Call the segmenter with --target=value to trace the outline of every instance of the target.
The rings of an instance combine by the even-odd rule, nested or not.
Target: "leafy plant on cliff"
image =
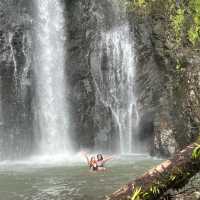
[[[194,159],[200,159],[200,144],[195,144],[198,146],[193,150],[192,155],[192,159],[196,160]]]
[[[137,7],[146,7],[147,5],[147,1],[145,0],[133,0],[134,5]]]
[[[200,1],[198,0],[190,0],[189,3],[189,11],[192,18],[192,22],[193,22],[191,26],[188,31],[188,38],[190,42],[194,45],[199,41],[200,41]]]
[[[176,13],[177,14],[173,15],[170,16],[171,20],[171,24],[173,31],[174,29],[176,43],[179,44],[180,44],[182,36],[183,28],[185,20],[185,9],[183,8],[179,8],[176,12]]]
[[[126,1],[129,8],[130,8],[135,11],[146,15],[151,14],[151,15],[155,15],[155,10],[159,15],[164,16],[165,20],[168,24],[168,30],[169,34],[169,38],[176,43],[175,48],[177,48],[187,40],[189,42],[194,46],[200,42],[200,0],[188,0],[190,1],[181,0],[177,1],[177,0],[129,0],[131,1]],[[143,10],[143,12],[140,11]]]
[[[146,15],[148,12],[149,14],[150,6],[149,7],[150,4],[148,0],[120,0],[123,4],[125,3],[127,8],[129,9],[127,10],[133,11],[131,10],[138,11],[136,12],[140,15]],[[155,0],[151,0],[153,1]]]
[[[133,193],[133,195],[131,199],[132,200],[140,200],[140,198],[142,187],[138,188],[136,188]]]

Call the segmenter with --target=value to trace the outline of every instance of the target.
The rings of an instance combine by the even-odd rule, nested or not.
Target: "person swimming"
[[[104,164],[108,161],[112,159],[112,157],[111,156],[106,158],[105,157],[104,159],[102,154],[97,154],[97,160],[96,164],[97,162],[98,171],[105,171],[106,169],[104,166]]]
[[[92,156],[88,165],[90,169],[90,170],[95,171],[99,170],[98,169],[97,162],[94,156]]]
[[[85,157],[87,161],[88,166],[91,171],[97,171],[98,169],[97,162],[94,156],[92,156],[89,160],[89,157],[86,152],[82,152]]]

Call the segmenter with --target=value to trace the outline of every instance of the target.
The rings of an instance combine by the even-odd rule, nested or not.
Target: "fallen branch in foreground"
[[[177,190],[181,188],[187,184],[191,177],[200,171],[200,139],[198,139],[197,143],[194,143],[188,146],[184,149],[178,153],[171,159],[167,160],[145,173],[145,174],[124,186],[109,196],[106,197],[106,200],[147,200],[159,199],[164,193],[170,189]]]

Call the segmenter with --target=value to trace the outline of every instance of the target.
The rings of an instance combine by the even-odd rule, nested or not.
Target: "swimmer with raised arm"
[[[87,161],[88,166],[91,171],[97,171],[98,169],[97,162],[94,156],[92,156],[89,160],[89,158],[86,152],[83,152],[83,154],[85,157]]]
[[[96,161],[98,169],[96,170],[101,171],[105,171],[106,169],[104,166],[104,164],[108,161],[112,159],[111,155],[110,157],[103,158],[102,154],[98,154],[97,157],[97,163]]]

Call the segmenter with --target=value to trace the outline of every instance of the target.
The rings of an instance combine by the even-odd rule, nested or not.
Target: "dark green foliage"
[[[192,153],[192,159],[197,160],[195,159],[200,159],[200,144],[196,144],[197,146]]]
[[[169,35],[170,39],[176,43],[175,48],[177,48],[186,40],[194,46],[198,44],[200,41],[200,1],[198,0],[182,0],[178,1],[174,0],[132,0],[130,1],[124,0],[126,3],[129,9],[141,14],[144,15],[156,14],[156,11],[159,15],[163,15],[163,16],[168,23],[169,26],[167,31]]]
[[[166,190],[170,186],[171,189],[177,190],[183,187],[188,181],[188,180],[198,172],[200,161],[200,144],[196,144],[196,146],[192,152],[191,159],[193,160],[190,167],[186,164],[181,167],[175,167],[170,170],[170,172],[166,171],[160,178],[160,179],[154,182],[146,189],[144,189],[141,185],[140,187],[136,187],[133,191],[133,195],[131,200],[150,200],[159,199],[160,197]],[[166,197],[166,199],[170,199],[170,197]]]
[[[200,38],[200,1],[198,0],[190,0],[189,3],[189,13],[192,19],[192,24],[189,29],[188,32],[188,38],[190,42],[194,45],[198,42],[199,42]]]

